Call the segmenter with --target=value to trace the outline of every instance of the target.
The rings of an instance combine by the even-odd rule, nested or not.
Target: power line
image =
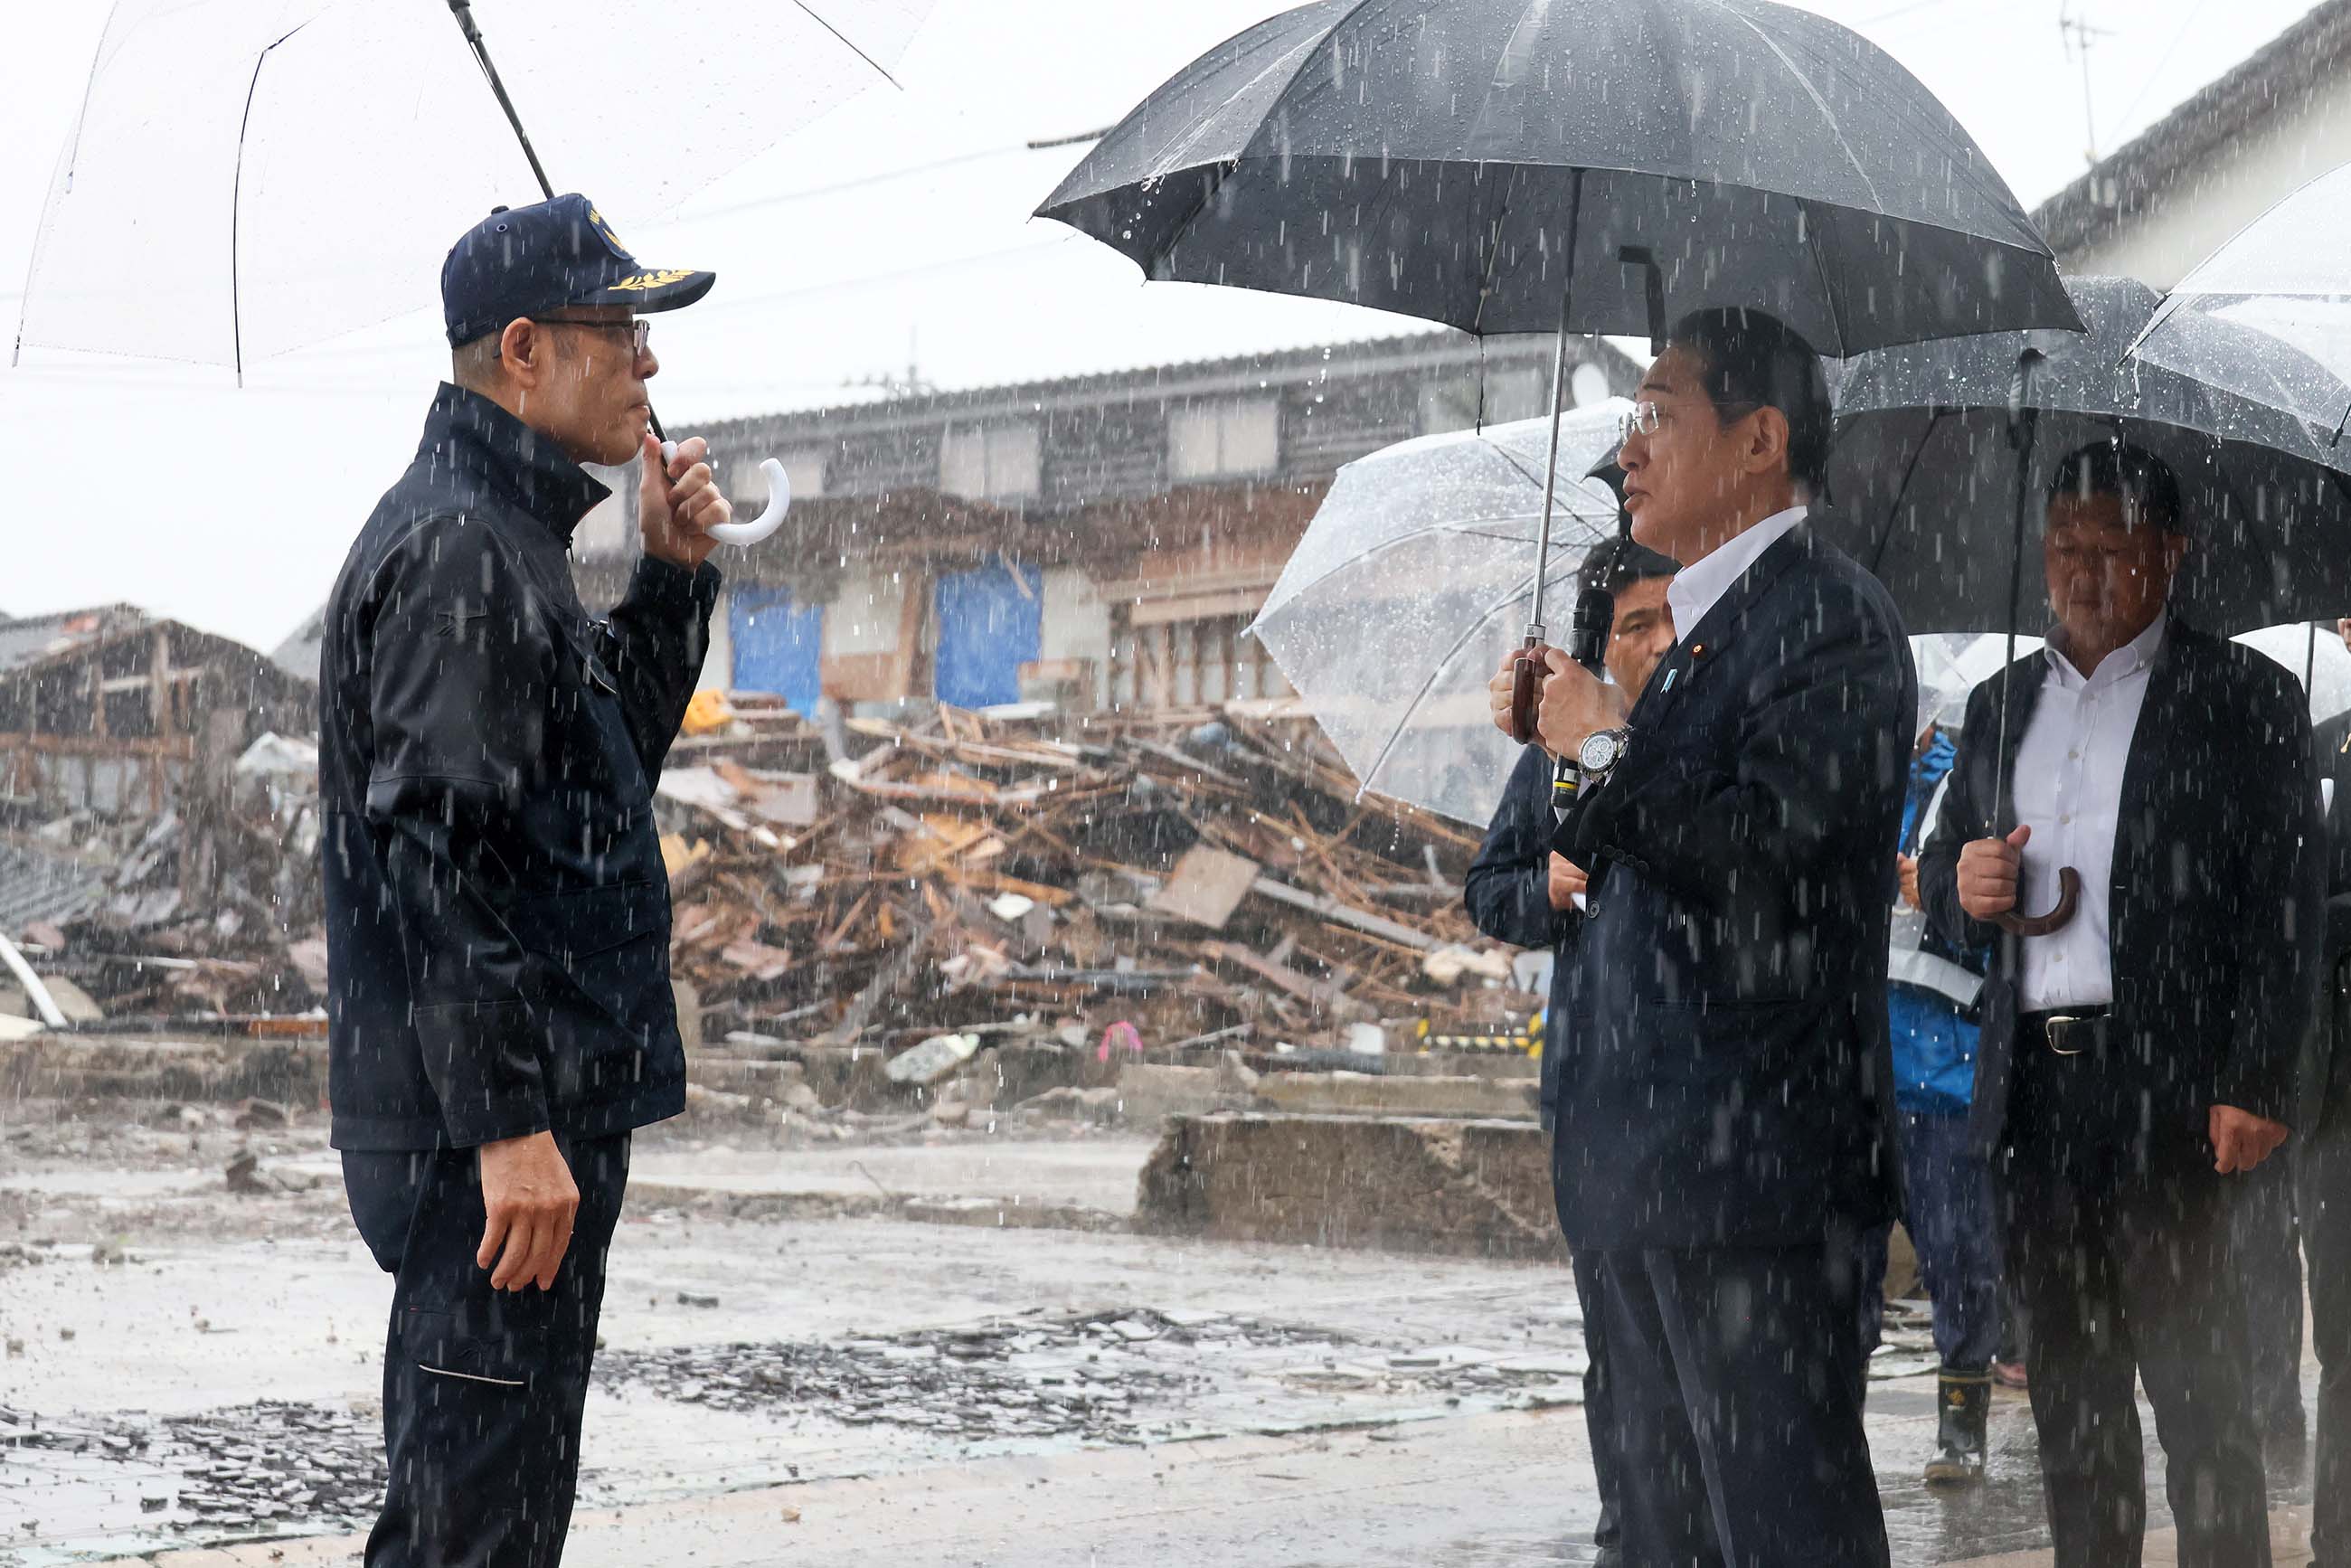
[[[1947,3],[1949,0],[1909,0],[1909,2],[1860,20],[1854,25],[1856,29],[1869,27]]]
[[[824,184],[758,197],[705,210],[676,213],[662,222],[662,226],[690,224],[842,193],[948,168],[1029,152],[1035,144],[1009,144],[924,162]]]
[[[2209,4],[2209,0],[2197,0],[2185,17],[2156,65],[2143,78],[2139,90],[2114,124],[2113,135],[2118,137],[2130,121],[2133,115],[2145,100],[2164,69],[2184,41],[2194,22]]]
[[[1110,134],[1116,126],[1107,126],[1085,132],[1052,138],[1033,139],[1025,143],[1026,150],[1036,151],[1046,150],[1099,141]]]
[[[1896,31],[1886,43],[1907,43],[1961,24],[1980,22],[1991,14],[2017,9],[2027,4],[2044,4],[2046,0],[1969,0],[1958,11],[1921,18],[1916,26]],[[1944,0],[1928,0],[1939,12]]]
[[[673,214],[665,223],[686,224],[851,192],[969,163],[1098,141],[1113,128],[1107,127],[1077,134],[1031,140],[943,157],[814,186],[753,198],[715,208]]]
[[[741,308],[866,288],[971,267],[990,266],[1005,260],[1068,247],[1081,236],[1071,234],[892,270],[732,298],[722,298],[697,306],[695,316],[699,319]],[[374,360],[407,355],[431,356],[443,350],[430,342],[356,345],[338,347],[323,344],[289,350],[268,360],[295,369],[306,364]],[[74,374],[78,365],[25,366],[11,371],[0,371],[0,390],[8,385],[10,375]],[[173,362],[140,355],[116,356],[162,364]],[[90,366],[91,371],[120,374],[110,367]]]
[[[1083,237],[1073,233],[1059,237],[889,271],[720,301],[701,308],[703,317],[745,308],[832,293],[864,289],[872,287],[1064,248]]]

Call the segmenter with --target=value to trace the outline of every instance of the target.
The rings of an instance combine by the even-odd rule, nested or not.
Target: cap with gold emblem
[[[641,314],[669,310],[693,304],[709,291],[716,276],[711,271],[651,268],[639,262],[622,243],[606,219],[586,197],[575,192],[523,207],[497,208],[458,240],[449,252],[441,275],[446,337],[453,348],[502,329],[511,320],[566,307],[613,304]]]

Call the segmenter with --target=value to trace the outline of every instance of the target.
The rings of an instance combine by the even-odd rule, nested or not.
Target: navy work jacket
[[[1556,821],[1552,806],[1553,764],[1539,745],[1523,748],[1465,881],[1465,906],[1474,925],[1487,936],[1524,948],[1552,951],[1554,957],[1540,1073],[1541,1106],[1546,1125],[1556,1117],[1559,1071],[1565,1022],[1564,994],[1572,945],[1583,917],[1576,909],[1554,910],[1549,896],[1549,865]]]
[[[320,772],[329,954],[329,1082],[334,1145],[357,1150],[465,1147],[545,1130],[591,1137],[641,1126],[683,1109],[684,1066],[669,976],[670,900],[652,808],[653,784],[695,684],[719,574],[643,558],[623,601],[600,623],[582,610],[568,566],[573,528],[609,491],[544,437],[481,395],[444,384],[432,404],[415,458],[361,528],[329,597],[320,668]]]

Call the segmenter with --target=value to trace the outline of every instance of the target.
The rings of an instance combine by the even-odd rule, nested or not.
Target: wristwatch
[[[1578,768],[1587,782],[1595,783],[1606,778],[1622,758],[1625,750],[1629,734],[1627,729],[1619,727],[1594,732],[1584,739],[1577,754]]]

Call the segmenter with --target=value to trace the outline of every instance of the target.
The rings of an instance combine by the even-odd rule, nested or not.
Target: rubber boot
[[[1944,1368],[1938,1373],[1938,1453],[1925,1465],[1924,1479],[1929,1485],[1965,1486],[1980,1483],[1985,1471],[1991,1380],[1988,1371],[1965,1372]]]

